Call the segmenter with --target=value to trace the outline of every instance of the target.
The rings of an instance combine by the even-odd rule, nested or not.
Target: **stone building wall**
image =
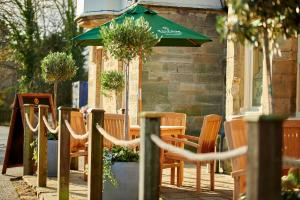
[[[143,93],[143,111],[170,111],[186,113],[188,117],[187,122],[189,132],[196,131],[198,132],[202,124],[203,116],[212,113],[223,115],[225,108],[224,104],[225,96],[225,76],[226,54],[226,45],[220,41],[215,29],[217,16],[224,13],[221,11],[215,11],[196,9],[161,7],[155,7],[153,6],[149,8],[156,11],[160,15],[185,26],[193,30],[209,36],[214,41],[203,44],[200,48],[164,47],[156,47],[150,60],[143,67],[143,79],[142,83]]]
[[[272,79],[273,89],[274,113],[279,114],[287,114],[290,116],[294,116],[296,111],[296,102],[297,68],[297,39],[293,38],[295,39],[283,40],[279,43],[282,54],[281,56],[275,55],[273,56],[272,67],[272,71],[273,81]],[[226,102],[226,118],[230,120],[230,116],[243,114],[242,111],[244,99],[244,84],[243,82],[245,78],[244,70],[245,66],[245,51],[244,47],[240,44],[234,44],[229,40],[227,44],[228,46],[227,59]],[[234,102],[234,96],[231,91],[235,89],[234,88],[233,77],[240,78],[239,95],[240,104],[238,107]],[[264,102],[266,102],[266,96],[263,96],[262,103],[263,107],[266,107]],[[266,87],[266,83],[264,83],[264,87]]]
[[[296,96],[297,74],[297,39],[291,39],[289,40],[282,40],[280,43],[280,47],[282,52],[282,56],[274,56],[273,61],[273,69],[272,73],[273,77],[273,96],[275,107],[274,112],[278,114],[285,114],[294,115],[296,111]]]
[[[211,113],[224,115],[225,105],[225,76],[226,54],[226,43],[221,43],[216,31],[216,16],[224,14],[223,11],[217,11],[200,9],[180,8],[152,6],[147,6],[151,9],[155,10],[158,14],[185,26],[193,30],[209,36],[214,42],[205,43],[202,47],[193,48],[171,47],[155,47],[152,55],[149,61],[143,64],[142,79],[142,95],[143,111],[182,112],[188,114],[187,127],[189,132],[196,131],[198,134],[202,124],[203,116]],[[130,65],[130,86],[129,111],[131,124],[137,124],[138,98],[138,60],[134,60]],[[93,78],[89,83],[89,104],[95,102],[95,99],[100,99],[93,105],[103,108],[108,112],[114,112],[115,102],[114,98],[107,98],[103,96],[99,90],[93,89],[100,87],[95,85],[95,69],[88,74]],[[97,64],[91,63],[90,68],[98,68],[97,72],[113,68],[117,69],[120,64],[110,58],[106,61],[102,56],[101,60],[96,60]],[[122,98],[123,108],[125,107],[124,102],[124,98]]]

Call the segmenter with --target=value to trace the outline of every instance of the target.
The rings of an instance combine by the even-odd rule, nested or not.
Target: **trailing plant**
[[[118,109],[117,100],[117,96],[124,88],[124,77],[123,73],[115,70],[111,70],[113,71],[105,71],[105,72],[101,74],[101,85],[103,89],[103,92],[105,96],[109,96],[106,91],[108,91],[115,92],[116,104],[116,114]]]
[[[30,146],[33,150],[33,158],[31,158],[35,161],[35,165],[37,165],[38,157],[38,138],[35,138],[30,145]],[[58,140],[57,135],[52,133],[48,132],[47,137],[48,140]]]
[[[281,195],[283,200],[300,200],[300,169],[296,168],[291,168],[286,176],[283,176],[281,180],[281,184],[282,190]],[[241,200],[247,200],[245,193],[240,199]]]
[[[54,109],[56,109],[57,105],[57,91],[58,83],[62,82],[63,81],[69,80],[74,77],[76,73],[78,68],[76,67],[75,62],[72,57],[71,55],[67,55],[66,53],[62,52],[56,52],[52,53],[51,51],[42,61],[41,67],[42,71],[42,76],[45,81],[46,82],[54,85]]]
[[[35,165],[37,165],[38,157],[38,143],[37,139],[38,138],[34,139],[32,143],[31,142],[30,146],[33,150],[33,156],[32,160],[36,161],[35,162]]]
[[[160,40],[157,35],[152,32],[148,22],[142,17],[136,20],[131,17],[126,17],[122,23],[118,23],[114,21],[107,27],[101,27],[101,33],[103,40],[103,45],[104,49],[108,51],[114,58],[119,60],[125,63],[125,82],[126,86],[125,99],[125,129],[126,139],[128,136],[128,116],[129,84],[129,64],[132,60],[138,56],[140,56],[144,62],[151,55],[152,49]]]
[[[123,147],[115,146],[110,149],[108,148],[104,148],[103,153],[103,182],[108,181],[110,181],[111,184],[116,187],[118,184],[116,179],[112,171],[112,165],[116,162],[138,162],[139,160],[139,156],[138,152],[133,151],[133,150],[126,147]],[[88,170],[88,166],[85,166],[85,170],[87,171]]]
[[[117,186],[117,181],[114,176],[112,172],[112,166],[114,163],[115,162],[138,162],[139,158],[139,154],[138,153],[133,151],[133,150],[126,147],[116,146],[114,146],[110,149],[106,148],[105,147],[103,156],[104,162],[103,170],[104,172],[104,178],[103,176],[104,181],[109,180],[113,186]]]

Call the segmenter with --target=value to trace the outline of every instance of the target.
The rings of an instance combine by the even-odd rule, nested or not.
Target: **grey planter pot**
[[[58,140],[48,140],[48,149],[47,153],[48,163],[48,177],[57,177],[57,170],[58,152]]]
[[[117,162],[112,165],[112,171],[118,183],[118,184],[115,188],[109,181],[105,181],[104,185],[103,194],[103,200],[120,200],[124,199],[137,200],[138,198],[139,176],[139,164],[136,162]]]

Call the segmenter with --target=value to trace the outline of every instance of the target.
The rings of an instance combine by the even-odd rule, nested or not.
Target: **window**
[[[244,112],[261,112],[261,103],[262,91],[263,71],[263,56],[262,51],[261,51],[257,48],[255,48],[251,45],[246,43],[245,48],[245,61],[244,82],[244,109],[243,107]]]

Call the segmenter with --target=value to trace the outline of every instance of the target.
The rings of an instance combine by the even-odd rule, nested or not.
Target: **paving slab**
[[[17,192],[16,192],[14,187],[11,182],[11,179],[14,179],[18,177],[22,176],[22,168],[18,168],[11,168],[7,170],[7,174],[6,175],[2,175],[0,172],[0,200],[18,200],[19,198]],[[7,127],[0,126],[0,169],[2,172],[2,167],[5,151],[8,134],[9,128]]]
[[[209,188],[210,186],[209,175],[206,171],[206,167],[203,166],[201,183],[202,189],[202,193],[196,193],[195,184],[196,186],[195,174],[196,172],[195,167],[189,166],[185,166],[185,176],[183,184],[183,187],[178,188],[178,187],[169,184],[170,176],[170,170],[164,170],[163,177],[163,183],[161,189],[161,196],[165,200],[177,200],[181,199],[188,200],[232,200],[233,181],[232,177],[228,175],[218,174],[215,175],[215,191],[210,191]],[[82,171],[71,171],[70,178],[70,199],[75,200],[80,200],[87,199],[87,182],[84,181]],[[37,188],[37,181],[36,176],[23,176],[24,180],[30,185],[36,188],[39,199],[44,200],[56,200],[57,198],[56,188],[57,188],[57,178],[47,178],[47,188]]]

